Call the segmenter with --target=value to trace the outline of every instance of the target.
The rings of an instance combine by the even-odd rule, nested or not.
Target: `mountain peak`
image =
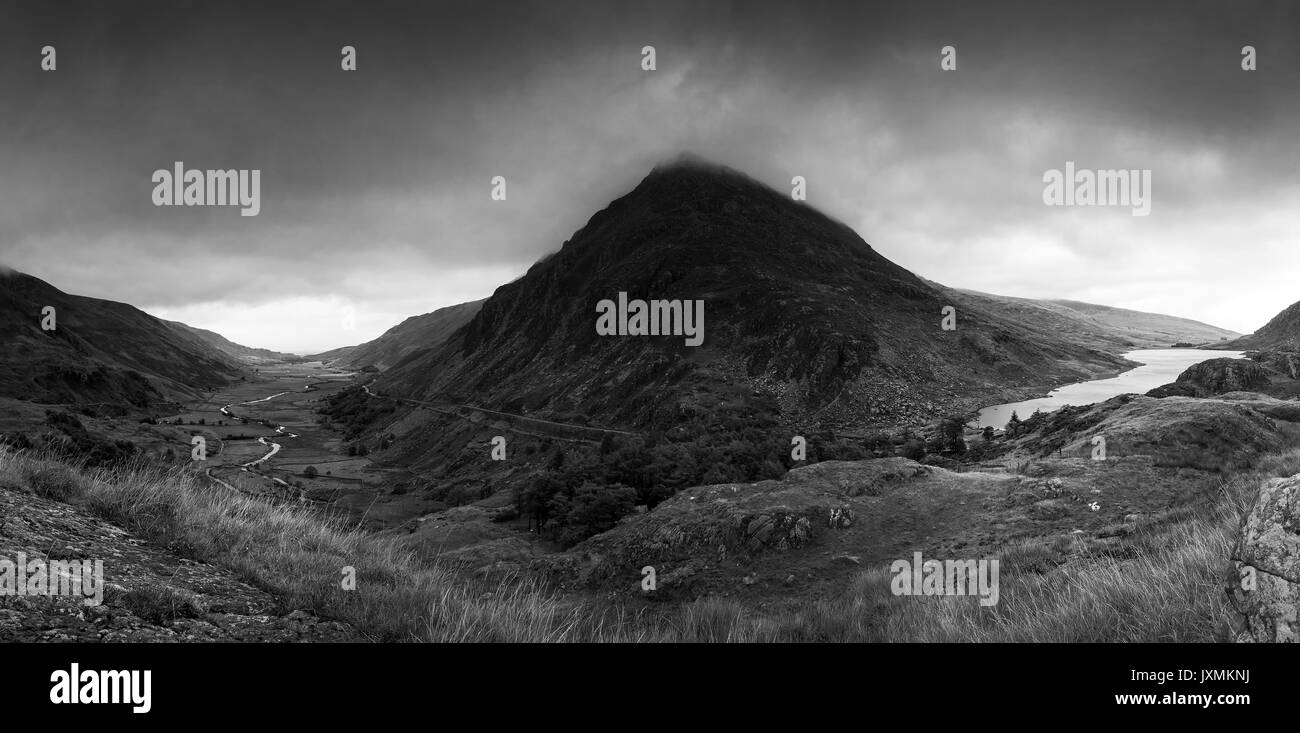
[[[738,183],[759,187],[771,191],[770,187],[752,178],[743,172],[713,161],[691,152],[685,151],[672,158],[662,161],[654,166],[638,187],[670,181],[693,181],[698,184],[707,181]]]

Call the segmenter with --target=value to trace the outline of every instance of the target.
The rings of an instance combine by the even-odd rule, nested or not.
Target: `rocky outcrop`
[[[824,533],[850,527],[856,516],[849,496],[876,495],[888,484],[934,470],[904,459],[857,462],[829,461],[791,470],[784,479],[747,484],[723,484],[691,488],[660,504],[653,512],[633,518],[611,531],[590,538],[565,554],[540,560],[538,568],[563,585],[588,585],[616,579],[639,578],[641,567],[673,565],[677,574],[659,578],[660,585],[684,585],[691,575],[713,564],[799,549],[815,541]]]
[[[1152,389],[1144,394],[1149,397],[1162,398],[1174,396],[1187,397],[1196,397],[1201,396],[1201,391],[1194,385],[1189,383],[1173,382]]]
[[[1248,354],[1249,358],[1271,369],[1292,379],[1300,379],[1300,352],[1290,351],[1260,351]]]
[[[1247,359],[1218,358],[1209,360],[1193,365],[1180,374],[1175,382],[1151,390],[1147,395],[1154,397],[1180,396],[1207,397],[1235,391],[1256,391],[1267,387],[1271,381],[1270,370],[1258,363]]]
[[[1065,455],[1090,456],[1094,437],[1101,436],[1106,440],[1107,456],[1150,455],[1164,465],[1178,465],[1217,470],[1224,466],[1248,467],[1264,455],[1284,449],[1292,440],[1264,410],[1282,410],[1288,404],[1263,397],[1250,401],[1192,398],[1176,396],[1158,399],[1144,396],[1122,395],[1103,402],[1078,408],[1064,408],[1048,416],[1040,432],[1022,440],[1023,444],[1045,455],[1061,450]]]
[[[1300,642],[1300,623],[1297,619],[1297,611],[1300,607],[1300,474],[1286,478],[1273,479],[1265,483],[1244,522],[1233,556],[1235,574],[1230,580],[1228,590],[1235,612],[1235,619],[1230,633],[1237,642]]]

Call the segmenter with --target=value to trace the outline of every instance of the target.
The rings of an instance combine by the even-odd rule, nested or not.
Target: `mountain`
[[[971,296],[959,301],[956,330],[941,330],[942,310],[955,302],[951,291],[930,284],[880,255],[850,228],[735,171],[691,158],[656,167],[635,189],[595,215],[556,252],[535,264],[523,277],[496,290],[469,322],[439,345],[411,352],[376,380],[377,392],[410,399],[469,404],[511,413],[638,429],[668,429],[687,421],[745,420],[754,398],[772,401],[786,425],[814,421],[842,425],[911,420],[975,406],[1010,389],[1043,388],[1127,368],[1112,338],[1087,343],[1057,329],[1011,317]],[[600,336],[596,331],[597,304],[622,292],[630,299],[704,300],[706,317],[702,346],[688,347],[683,336]]]
[[[1031,326],[1054,331],[1083,345],[1113,351],[1170,347],[1176,344],[1207,344],[1240,337],[1238,333],[1189,319],[1069,300],[1048,300],[1008,297],[968,290],[948,288],[932,283],[958,302],[971,307],[978,307]]]
[[[1300,351],[1300,301],[1283,310],[1262,327],[1254,333],[1218,346],[1218,348],[1238,350]]]
[[[382,370],[389,368],[413,351],[437,345],[466,323],[479,311],[485,300],[479,300],[441,308],[429,313],[410,317],[385,332],[376,339],[356,346],[346,347],[306,357],[309,360],[318,360],[326,362],[333,366],[347,368],[362,368],[373,365]]]
[[[164,321],[170,326],[179,329],[183,332],[196,336],[212,347],[242,362],[250,364],[259,364],[283,362],[301,362],[304,358],[291,353],[277,352],[266,349],[248,347],[233,342],[215,332],[191,326],[180,322],[170,321]]]
[[[239,368],[237,361],[192,333],[123,303],[67,294],[33,276],[0,268],[0,375],[0,396],[47,403],[88,402],[112,403],[143,407],[158,401],[186,398],[202,390],[226,384]],[[55,308],[55,329],[47,332],[41,328],[44,307]]]

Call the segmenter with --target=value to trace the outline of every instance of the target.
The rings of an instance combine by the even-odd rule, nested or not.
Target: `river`
[[[1196,363],[1215,358],[1240,358],[1244,352],[1178,348],[1137,350],[1123,354],[1125,358],[1142,364],[1113,378],[1087,381],[1069,385],[1054,390],[1046,397],[987,407],[979,411],[979,427],[992,426],[999,429],[1004,428],[1014,410],[1022,420],[1038,410],[1049,412],[1066,405],[1082,405],[1096,403],[1124,393],[1144,393],[1154,388],[1174,381],[1185,370]]]

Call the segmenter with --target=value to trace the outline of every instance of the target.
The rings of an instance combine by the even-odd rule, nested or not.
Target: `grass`
[[[731,599],[711,597],[645,610],[554,593],[527,577],[513,576],[489,583],[469,578],[440,563],[421,561],[389,540],[324,518],[306,507],[268,502],[217,487],[189,468],[164,469],[142,463],[114,470],[86,470],[25,452],[0,451],[0,485],[20,487],[47,498],[69,502],[183,554],[231,569],[281,599],[285,608],[304,609],[351,624],[362,639],[377,641],[510,642],[662,641],[667,642],[951,641],[974,642],[1208,642],[1221,640],[1228,610],[1223,586],[1229,551],[1242,517],[1265,478],[1300,473],[1300,450],[1264,458],[1253,470],[1222,477],[1219,494],[1151,518],[1116,547],[1067,538],[1050,544],[1009,547],[1001,554],[1000,603],[988,609],[973,598],[894,596],[886,568],[865,569],[838,597],[762,612]],[[190,599],[155,589],[135,589],[131,602],[161,620],[200,612]],[[356,590],[342,589],[344,567],[355,569]]]

